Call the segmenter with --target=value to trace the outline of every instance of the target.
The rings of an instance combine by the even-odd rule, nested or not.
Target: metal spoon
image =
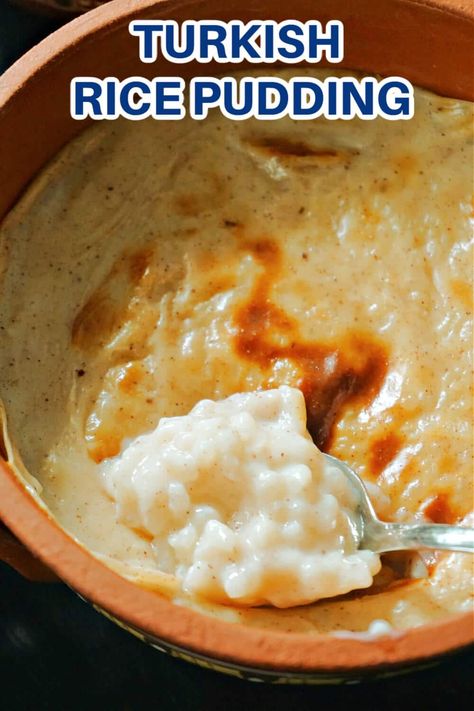
[[[401,550],[412,550],[427,548],[474,553],[474,528],[453,525],[435,524],[413,524],[387,523],[378,519],[375,512],[366,489],[360,477],[344,462],[330,455],[324,454],[328,461],[339,468],[346,476],[359,496],[358,519],[359,524],[354,532],[358,541],[358,547],[378,553]]]

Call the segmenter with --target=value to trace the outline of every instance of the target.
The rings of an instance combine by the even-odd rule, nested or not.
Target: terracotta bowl
[[[0,527],[0,557],[31,577],[44,579],[56,575],[111,618],[160,649],[210,667],[253,678],[316,682],[353,680],[368,675],[382,675],[426,664],[468,645],[473,639],[472,618],[464,614],[406,631],[398,636],[368,641],[265,631],[222,622],[173,604],[161,596],[142,590],[110,571],[79,546],[37,505],[0,459],[0,517],[11,533]],[[137,56],[137,41],[128,34],[128,22],[134,18],[205,19],[287,19],[284,5],[270,0],[227,0],[221,3],[210,0],[115,0],[71,22],[29,52],[0,78],[0,218],[6,213],[41,167],[85,125],[69,117],[69,81],[76,75],[115,76],[176,74],[176,68],[168,64],[141,65]],[[405,76],[415,83],[447,96],[473,100],[472,44],[474,7],[471,0],[311,0],[292,0],[290,17],[298,19],[341,19],[345,24],[346,45],[344,67]],[[179,65],[180,73],[222,73],[222,65]]]

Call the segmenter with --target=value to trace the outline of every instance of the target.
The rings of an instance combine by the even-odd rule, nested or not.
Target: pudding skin
[[[472,104],[415,90],[415,117],[409,121],[228,121],[215,111],[203,122],[105,122],[89,128],[67,146],[34,181],[0,228],[1,259],[0,312],[2,335],[0,386],[16,468],[31,473],[42,487],[41,498],[64,528],[87,548],[117,565],[148,569],[157,565],[151,540],[121,522],[98,474],[103,462],[120,454],[126,442],[155,428],[161,418],[187,414],[202,398],[223,399],[235,393],[290,385],[305,395],[309,431],[318,447],[347,461],[367,482],[377,483],[390,500],[383,517],[396,521],[427,520],[443,523],[470,522],[472,503],[471,360],[472,325]],[[292,632],[365,631],[374,620],[383,619],[396,631],[469,609],[472,592],[472,562],[467,554],[424,555],[422,578],[409,577],[421,566],[396,556],[387,558],[371,589],[289,610],[213,605],[176,590],[175,601],[231,621]],[[305,73],[324,78],[328,72],[309,70]]]

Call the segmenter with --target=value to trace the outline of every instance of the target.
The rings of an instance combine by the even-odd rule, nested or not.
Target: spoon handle
[[[374,521],[366,525],[362,542],[362,547],[367,548],[375,552],[381,553],[391,551],[427,548],[474,553],[474,528],[439,524],[403,524],[378,522]]]

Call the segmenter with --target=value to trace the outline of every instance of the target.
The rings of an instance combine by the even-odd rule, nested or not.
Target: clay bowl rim
[[[248,668],[311,674],[320,672],[351,673],[404,666],[430,660],[461,649],[472,643],[474,635],[471,613],[456,614],[438,621],[372,640],[336,637],[326,634],[311,635],[270,631],[222,621],[173,603],[169,599],[142,589],[111,571],[62,529],[47,511],[40,507],[4,461],[0,460],[0,518],[27,547],[65,582],[95,605],[124,623],[150,636],[188,652]],[[161,0],[139,0],[134,3],[116,0],[92,11],[59,29],[18,60],[0,79],[0,111],[38,72],[51,70],[51,64],[65,51],[96,33],[123,23],[140,12],[159,4]],[[405,0],[409,2],[433,7],[468,18],[474,14],[464,0]],[[186,5],[186,0],[176,0],[168,3],[176,7]]]

